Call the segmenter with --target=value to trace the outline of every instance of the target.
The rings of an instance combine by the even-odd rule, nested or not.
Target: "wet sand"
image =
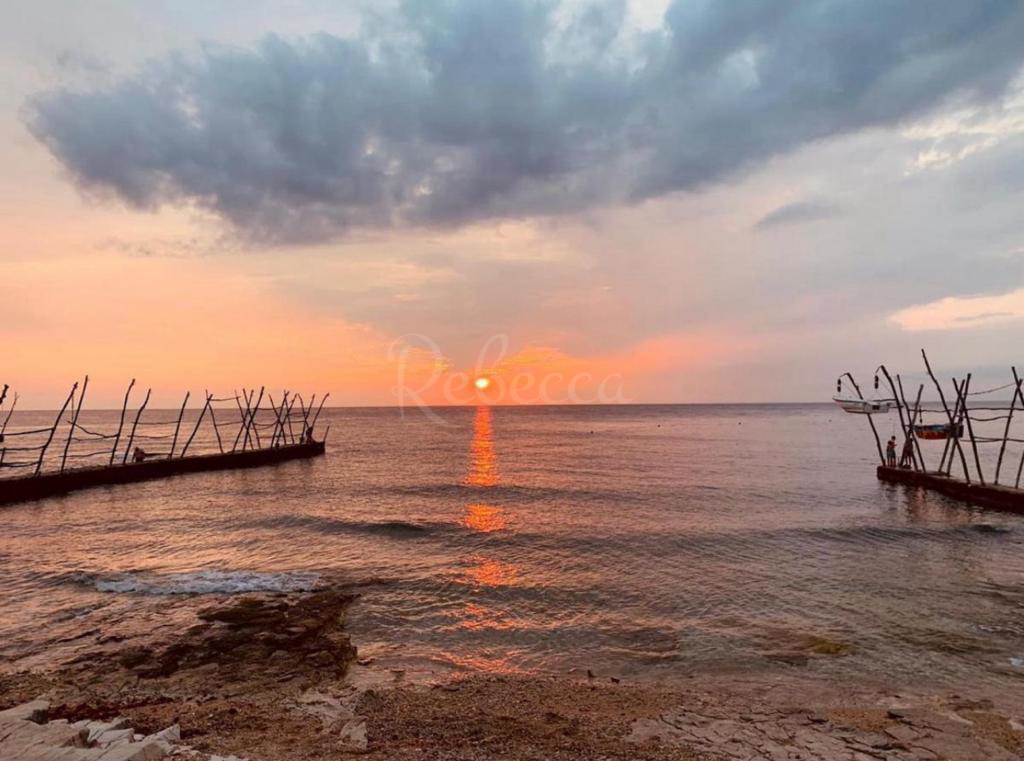
[[[873,684],[831,684],[802,675],[799,659],[769,674],[694,674],[671,685],[626,682],[601,673],[600,664],[584,664],[579,671],[561,676],[448,675],[427,683],[407,683],[405,673],[361,661],[343,626],[351,594],[323,589],[316,593],[254,596],[193,604],[194,622],[171,641],[143,642],[111,635],[102,646],[54,669],[0,674],[0,710],[41,697],[49,701],[49,721],[109,720],[123,716],[139,734],[155,733],[177,723],[181,734],[172,756],[195,759],[234,755],[252,761],[340,759],[357,755],[375,759],[1024,759],[1024,693],[980,694],[974,691]]]

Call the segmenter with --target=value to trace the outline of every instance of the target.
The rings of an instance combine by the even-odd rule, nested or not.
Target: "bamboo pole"
[[[972,374],[968,373],[963,386],[963,414],[966,421],[968,432],[979,479],[982,486],[986,484],[975,439],[968,404],[968,397]]]
[[[192,442],[198,431],[206,411],[210,406],[212,396],[208,392],[206,395],[206,402],[203,407],[198,418],[195,426],[184,446],[180,457],[184,458],[190,445]]]
[[[880,458],[880,461],[883,466],[886,464],[884,454],[880,442],[876,427],[870,413],[866,415],[876,443],[876,447]],[[855,390],[859,399],[863,401],[864,398],[857,383],[854,379],[851,373],[847,372],[843,374],[849,379]],[[319,418],[319,409],[316,417]],[[314,426],[317,419],[314,417]],[[321,408],[324,405],[322,401]]]
[[[224,452],[223,445],[216,420],[213,406],[212,403],[209,407],[211,418],[211,422],[213,426],[217,441],[219,450],[222,455]]]
[[[71,422],[69,433],[63,451],[60,469],[61,474],[64,470],[66,461],[71,442],[77,425],[77,421],[83,405],[89,379],[88,375],[85,375],[81,393],[79,397],[77,408],[74,413]]]
[[[1011,367],[1015,385],[1015,389],[1011,399],[1011,405],[1009,409],[1003,437],[997,462],[994,479],[994,483],[998,485],[1000,472],[1009,434],[1017,397],[1020,392],[1021,386],[1021,380],[1018,376],[1015,367]]]
[[[148,389],[146,395],[142,404],[137,412],[131,431],[129,439],[125,449],[122,464],[126,463],[128,459],[134,439],[135,432],[140,419],[143,412],[148,403],[152,389]]]
[[[133,377],[126,391],[120,416],[119,426],[111,452],[110,461],[109,465],[113,465],[122,431],[130,394],[136,380]]]
[[[173,456],[177,441],[183,416],[188,400],[190,396],[190,392],[187,391],[180,409],[172,442],[172,444],[168,459],[173,459]]]
[[[55,434],[57,426],[60,420],[71,401],[78,387],[77,381],[73,386],[68,396],[58,414],[53,426],[50,430],[47,440],[41,449],[35,472],[35,475],[39,475],[41,471],[46,450],[49,446]]]
[[[925,351],[922,349],[921,351],[927,371],[929,375],[936,387],[950,426],[950,435],[954,437],[954,449],[959,452],[964,470],[966,481],[970,484],[970,480],[965,456],[959,442],[959,437],[956,436],[956,427],[953,416],[950,412],[943,392],[941,386],[933,373]]]

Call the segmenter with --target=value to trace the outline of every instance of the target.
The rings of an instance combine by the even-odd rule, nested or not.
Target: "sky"
[[[827,401],[838,375],[850,369],[866,383],[881,362],[917,383],[923,346],[943,378],[973,370],[981,383],[1004,382],[1021,356],[1024,308],[1024,4],[1010,0],[909,2],[705,0],[295,0],[7,2],[0,32],[0,374],[27,406],[53,407],[74,379],[90,374],[90,403],[115,407],[131,377],[170,407],[185,389],[221,392],[242,386],[329,391],[334,404],[396,404],[403,386],[433,404],[450,400],[443,383],[463,373],[508,383],[523,375],[536,381],[523,402],[549,397],[667,402]]]

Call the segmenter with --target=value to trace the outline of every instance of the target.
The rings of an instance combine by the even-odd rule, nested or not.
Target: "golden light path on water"
[[[499,486],[500,477],[494,445],[494,433],[491,407],[486,405],[477,406],[473,421],[473,434],[470,445],[468,470],[463,485],[484,491]],[[466,576],[475,585],[481,587],[511,587],[517,583],[520,571],[517,566],[497,558],[474,553],[469,559],[470,564],[466,570]],[[509,521],[505,509],[482,500],[468,503],[462,523],[472,531],[484,534],[509,529]],[[462,629],[491,629],[512,628],[516,625],[498,611],[470,600],[464,607]],[[508,673],[516,670],[503,658],[467,658],[452,655],[453,661],[460,666],[497,673]]]

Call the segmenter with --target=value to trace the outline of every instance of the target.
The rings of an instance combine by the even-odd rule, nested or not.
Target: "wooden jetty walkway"
[[[847,371],[837,381],[837,396],[833,398],[845,411],[863,414],[871,429],[880,463],[876,471],[877,478],[884,481],[929,489],[974,505],[1024,513],[1024,489],[1020,489],[1024,463],[1024,435],[1014,430],[1015,423],[1019,427],[1024,415],[1014,415],[1024,409],[1024,378],[1011,366],[1012,381],[992,388],[971,390],[972,374],[968,373],[961,379],[951,378],[951,390],[942,386],[922,349],[925,372],[938,396],[938,406],[927,407],[921,402],[925,383],[919,385],[913,405],[909,404],[900,374],[892,375],[884,365],[878,366],[874,376],[875,398],[865,399],[853,375]],[[900,457],[888,446],[884,449],[873,417],[896,409],[901,439],[895,445]],[[927,467],[925,459],[927,450],[921,443],[942,447],[937,468]],[[840,396],[847,379],[855,395]],[[992,394],[1007,392],[1008,401],[993,400]],[[939,422],[926,422],[925,415],[937,416]],[[889,391],[879,391],[883,377]],[[955,467],[959,476],[952,475]]]
[[[15,472],[12,477],[0,477],[0,505],[45,498],[87,488],[152,480],[183,474],[264,466],[323,455],[328,428],[319,440],[313,434],[328,393],[316,407],[316,393],[306,403],[300,394],[283,391],[278,404],[265,389],[243,389],[242,393],[216,399],[209,391],[188,438],[180,436],[189,396],[187,392],[175,418],[164,420],[143,419],[152,390],[147,392],[128,427],[129,400],[136,380],[130,382],[120,413],[116,432],[106,433],[92,429],[79,422],[88,381],[88,375],[80,387],[76,382],[52,424],[44,427],[22,425],[9,429],[18,394],[0,422],[0,474]],[[202,448],[203,438],[196,439],[206,421],[206,447],[217,451],[195,452]],[[224,420],[225,407],[215,407],[215,403],[235,403],[227,412],[238,411]],[[9,386],[0,387],[0,408],[8,395]],[[169,445],[169,449],[158,451],[146,448]],[[62,445],[53,446],[56,439],[62,439]]]
[[[949,497],[974,505],[1002,510],[1024,513],[1024,490],[1006,486],[970,483],[943,473],[916,471],[904,468],[896,468],[880,465],[877,469],[877,478],[883,481],[930,489]]]
[[[182,474],[259,467],[294,460],[314,457],[325,453],[325,444],[322,440],[267,448],[146,461],[133,463],[88,467],[44,474],[19,476],[0,481],[0,505],[52,497],[87,488],[153,480]]]

